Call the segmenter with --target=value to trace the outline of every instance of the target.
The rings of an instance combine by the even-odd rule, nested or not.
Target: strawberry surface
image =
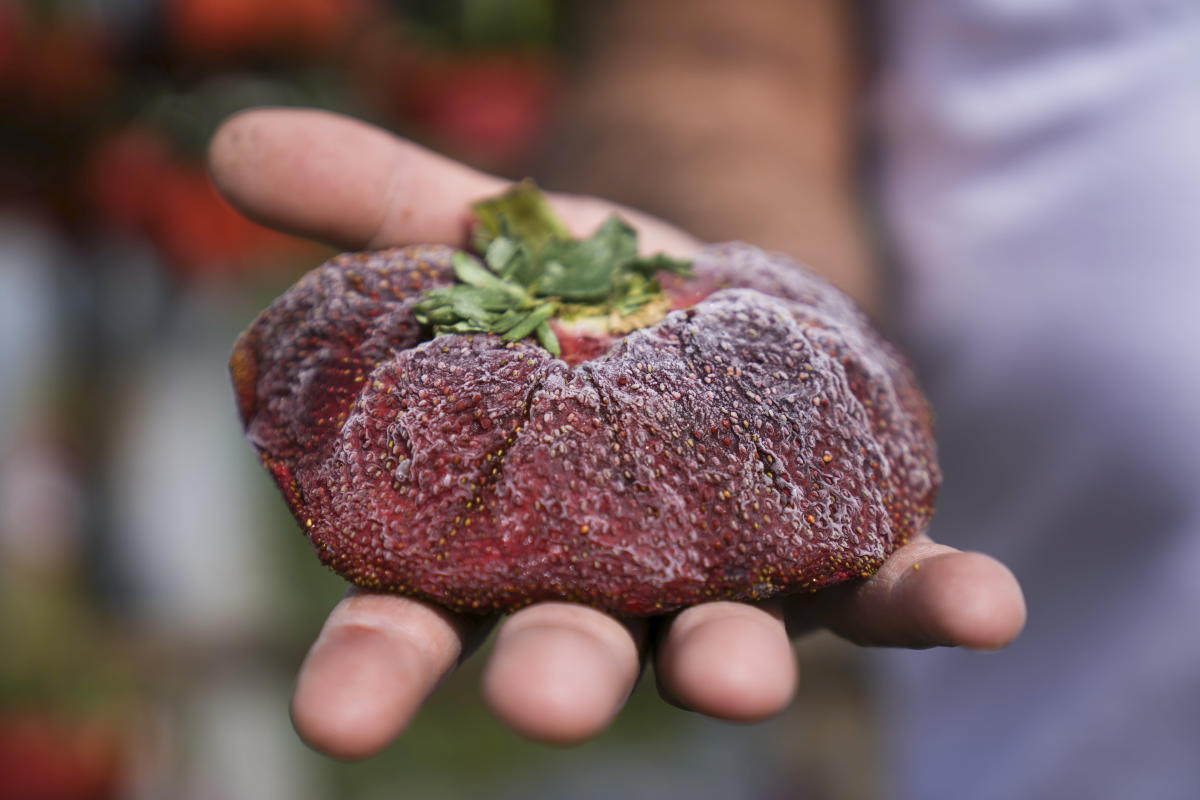
[[[570,325],[552,320],[564,345],[561,359],[529,338],[512,341],[484,332],[432,334],[413,313],[424,292],[454,284],[453,249],[425,246],[339,256],[306,276],[259,316],[237,343],[230,365],[247,434],[324,563],[357,585],[418,596],[460,611],[507,611],[538,600],[572,600],[624,615],[650,615],[713,599],[756,600],[786,591],[811,590],[872,574],[890,552],[926,527],[940,480],[928,407],[904,361],[842,293],[788,259],[740,243],[709,247],[694,261],[691,276],[668,275],[661,282],[671,310],[658,321],[623,335],[593,337],[586,348],[573,347]]]

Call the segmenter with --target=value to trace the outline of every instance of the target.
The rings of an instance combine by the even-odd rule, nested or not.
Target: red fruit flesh
[[[562,360],[528,340],[508,344],[488,334],[445,335],[429,341],[410,311],[424,289],[451,283],[450,249],[433,246],[340,256],[309,275],[265,311],[239,341],[231,364],[246,431],[324,562],[357,585],[420,596],[457,610],[491,612],[554,598],[581,602],[618,614],[655,614],[711,599],[755,600],[787,590],[810,590],[873,573],[891,551],[927,525],[939,481],[928,409],[906,366],[841,293],[792,263],[744,245],[710,247],[694,264],[695,279],[667,278],[663,284],[680,310],[627,336],[581,344],[564,335]]]

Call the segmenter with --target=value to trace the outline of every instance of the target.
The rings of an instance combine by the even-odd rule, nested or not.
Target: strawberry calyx
[[[656,273],[663,271],[691,277],[691,262],[672,258],[661,253],[648,257],[638,256],[637,232],[617,215],[610,216],[589,238],[573,238],[534,184],[525,180],[500,196],[478,202],[473,207],[478,221],[473,234],[473,245],[482,256],[482,262],[465,252],[457,252],[451,261],[458,284],[426,291],[413,310],[418,321],[431,328],[435,336],[456,333],[490,333],[512,342],[533,336],[550,353],[558,357],[563,351],[550,321],[568,329],[594,330],[598,334],[617,335],[658,322],[670,308]]]

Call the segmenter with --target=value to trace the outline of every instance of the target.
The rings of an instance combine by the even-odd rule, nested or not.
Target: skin
[[[1003,647],[1017,636],[1026,620],[1023,595],[1012,573],[996,560],[920,539],[896,551],[874,577],[856,586],[754,605],[718,601],[685,609],[656,627],[641,620],[619,620],[587,607],[557,602],[534,605],[504,618],[482,683],[485,700],[497,717],[514,731],[533,740],[562,745],[583,742],[603,730],[621,709],[648,659],[654,659],[661,694],[670,703],[720,719],[753,723],[783,711],[794,694],[799,672],[790,636],[823,626],[859,644],[922,648],[947,644],[985,650]],[[210,145],[210,170],[219,189],[243,212],[262,223],[351,250],[423,242],[465,245],[469,203],[504,188],[505,181],[473,170],[363,123],[326,112],[262,108],[239,114],[223,124]],[[311,747],[343,760],[362,759],[381,751],[403,732],[424,700],[488,632],[492,621],[461,617],[411,598],[351,590],[332,612],[301,668],[291,710],[296,730]],[[620,208],[641,233],[644,249],[686,255],[698,248],[696,239],[650,216]],[[554,195],[555,208],[576,233],[589,231],[617,207],[591,198]]]

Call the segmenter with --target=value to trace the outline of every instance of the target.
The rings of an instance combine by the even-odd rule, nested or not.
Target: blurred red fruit
[[[298,256],[312,245],[258,225],[241,215],[215,189],[203,165],[175,156],[166,136],[150,128],[131,126],[103,140],[94,150],[85,173],[86,186],[98,219],[107,226],[127,233],[148,237],[159,249],[169,264],[183,277],[195,277],[203,274],[247,272],[261,266],[271,266],[290,256]]]
[[[168,36],[179,48],[190,55],[222,58],[265,52],[291,51],[307,55],[329,53],[345,40],[349,32],[365,18],[374,5],[373,0],[199,0],[171,0],[167,10]]]
[[[114,227],[127,232],[147,231],[157,213],[157,201],[163,176],[171,164],[170,146],[165,136],[149,128],[131,126],[99,142],[88,160],[83,177],[86,191],[102,220]]]
[[[450,57],[429,65],[428,69],[416,75],[409,96],[409,112],[413,120],[424,128],[427,135],[454,151],[496,164],[517,162],[531,155],[549,114],[555,82],[550,60],[542,56],[499,53]]]
[[[427,54],[405,60],[404,80],[398,83],[394,102],[401,117],[437,148],[482,167],[503,172],[520,167],[533,154],[551,112],[557,83],[554,60],[547,54],[502,52],[490,53],[458,53]]]
[[[11,0],[0,0],[0,86],[3,86],[12,73],[16,63],[17,48],[23,36],[24,20],[16,3]]]
[[[33,112],[76,115],[102,96],[113,86],[115,77],[110,58],[109,44],[103,30],[86,18],[68,15],[56,16],[35,26],[8,2],[0,2],[0,84],[6,92],[18,97],[25,108]]]
[[[0,800],[105,800],[120,796],[124,765],[124,736],[113,723],[71,721],[46,712],[10,713],[0,715]]]

